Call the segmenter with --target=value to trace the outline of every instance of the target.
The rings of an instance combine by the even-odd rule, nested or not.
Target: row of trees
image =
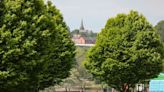
[[[76,49],[76,53],[75,58],[76,62],[75,62],[74,66],[70,72],[71,74],[68,78],[64,79],[64,81],[58,86],[62,87],[66,87],[64,88],[69,92],[69,90],[74,88],[76,87],[80,87],[81,89],[82,90],[83,90],[85,86],[93,86],[94,84],[92,79],[93,79],[92,75],[89,73],[88,73],[83,64],[83,62],[85,59],[86,54],[89,49],[89,47],[77,47]],[[87,80],[87,84],[86,82]]]
[[[97,35],[98,34],[91,31],[89,32],[80,32],[80,30],[78,29],[74,29],[76,30],[71,31],[71,37],[73,37],[73,35],[81,35],[83,37],[91,37],[96,38]]]
[[[62,16],[58,9],[49,2],[45,4],[43,0],[0,0],[0,90],[3,92],[36,92],[50,86],[55,85],[59,83],[70,75],[70,71],[73,66],[75,59],[75,48],[74,44],[71,40],[69,30],[66,24],[63,20]],[[119,14],[114,18],[110,18],[107,22],[104,29],[98,34],[96,45],[89,51],[85,64],[86,69],[97,79],[122,92],[129,91],[129,88],[133,88],[136,83],[142,82],[147,79],[150,79],[157,76],[161,72],[162,68],[163,52],[163,46],[158,34],[156,30],[152,26],[146,19],[143,15],[141,15],[134,11],[132,11],[128,14]]]

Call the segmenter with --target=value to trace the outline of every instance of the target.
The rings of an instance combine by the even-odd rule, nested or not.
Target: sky
[[[103,27],[105,26],[106,22],[110,17],[114,17],[119,13],[127,13],[131,10],[135,10],[144,15],[147,19],[152,25],[156,25],[159,21],[164,20],[164,0],[51,0],[55,6],[59,9],[62,14],[64,18],[64,20],[70,28],[71,30],[78,29],[79,29],[81,22],[81,20],[83,20],[85,29],[92,30],[95,32],[100,32]]]

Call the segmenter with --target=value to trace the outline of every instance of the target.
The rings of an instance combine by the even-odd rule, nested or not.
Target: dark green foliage
[[[142,82],[147,79],[150,79],[155,77],[160,73],[162,69],[162,65],[163,53],[162,51],[163,47],[160,41],[160,40],[159,36],[156,31],[152,26],[145,18],[143,15],[139,15],[136,11],[132,11],[128,14],[119,14],[114,18],[110,18],[107,22],[105,28],[99,33],[97,38],[96,41],[96,46],[92,47],[87,56],[87,58],[85,64],[86,68],[92,73],[94,77],[98,78],[103,82],[107,83],[110,86],[116,89],[121,92],[129,91],[129,89],[126,89],[125,84],[129,88],[134,87],[136,83]]]
[[[69,72],[72,66],[74,59],[74,52],[75,48],[73,43],[70,39],[67,27],[63,19],[63,18],[58,9],[49,2],[45,5],[43,0],[4,0],[1,5],[3,9],[0,9],[0,48],[0,90],[3,92],[37,92],[40,90],[60,82],[65,78],[69,76]]]
[[[2,15],[4,11],[3,12],[4,7],[4,3],[3,2],[5,1],[1,0],[0,1],[0,23],[1,23],[2,17]],[[1,24],[0,24],[0,25],[1,25]]]

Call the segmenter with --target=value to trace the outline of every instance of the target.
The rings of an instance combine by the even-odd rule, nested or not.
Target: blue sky
[[[60,11],[62,13],[67,24],[70,28],[71,30],[79,28],[81,20],[82,19],[83,19],[85,28],[99,33],[104,26],[108,18],[116,16],[119,13],[127,13],[131,10],[136,10],[144,15],[148,20],[149,21],[154,25],[161,20],[164,20],[164,0],[51,0],[54,4]]]

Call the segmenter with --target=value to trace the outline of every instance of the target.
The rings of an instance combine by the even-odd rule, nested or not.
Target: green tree
[[[163,53],[162,51],[163,47],[160,41],[160,40],[159,36],[156,31],[143,15],[138,14],[138,12],[134,11],[132,11],[128,14],[119,14],[114,18],[110,18],[107,22],[105,28],[99,33],[96,42],[96,46],[92,47],[87,56],[87,58],[85,63],[85,67],[92,73],[94,77],[98,78],[103,82],[107,83],[109,86],[114,88],[121,92],[127,92],[131,89],[128,88],[132,88],[134,87],[136,83],[142,82],[147,79],[150,79],[155,77],[160,73],[162,69],[162,65]]]
[[[163,20],[159,22],[158,22],[156,26],[154,27],[156,28],[158,33],[160,34],[160,38],[163,44],[164,44],[164,20]],[[164,61],[163,63],[163,72],[164,70]]]
[[[89,80],[87,81],[92,80],[92,75],[86,71],[86,70],[83,64],[84,58],[85,60],[86,52],[90,49],[87,47],[77,47],[76,50],[76,57],[75,55],[76,62],[73,69],[70,71],[71,74],[68,78],[64,80],[63,84],[66,85],[77,86],[81,86],[81,84],[84,78],[84,80]]]
[[[159,33],[161,38],[161,41],[164,42],[164,20],[163,20],[159,22],[158,22],[156,26],[155,27]]]
[[[80,76],[80,78],[88,80],[92,80],[92,75],[89,73],[88,72],[85,68],[83,63],[85,63],[83,61],[85,60],[87,51],[91,48],[89,47],[77,47],[76,50],[76,57],[75,55],[76,62],[75,69],[79,72]]]
[[[79,34],[79,29],[76,29],[72,31],[71,34]]]
[[[71,32],[71,37],[73,37],[73,35],[80,35],[84,37],[91,37],[95,39],[97,35],[97,33],[92,32],[94,31],[86,32],[80,32],[79,29],[76,29]]]
[[[68,30],[63,18],[58,9],[49,2],[46,5],[43,0],[2,0],[0,6],[1,4],[0,15],[0,55],[0,90],[3,92],[36,92],[52,85],[57,84],[65,78],[69,76],[69,72],[74,62],[75,49],[74,44],[71,40],[69,34]]]

